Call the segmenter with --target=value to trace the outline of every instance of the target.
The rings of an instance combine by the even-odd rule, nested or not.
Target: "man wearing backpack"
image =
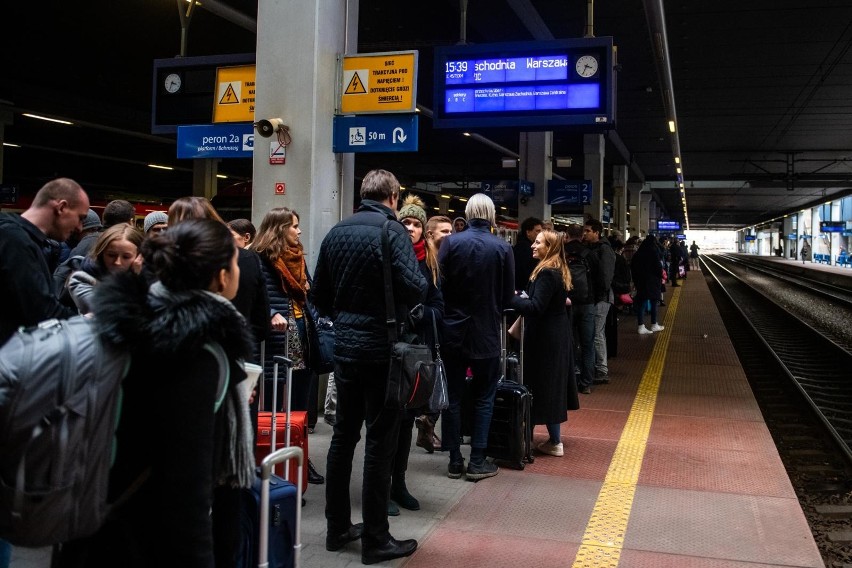
[[[594,378],[595,350],[594,343],[596,315],[592,285],[590,281],[591,271],[587,258],[590,253],[588,248],[582,243],[583,227],[578,224],[572,224],[567,227],[567,240],[564,247],[565,257],[571,273],[573,287],[568,296],[571,301],[575,342],[579,346],[580,356],[576,359],[579,363],[580,373],[577,379],[578,391],[584,394],[590,394]]]
[[[53,249],[51,240],[62,242],[68,239],[75,230],[80,230],[89,210],[89,198],[80,185],[68,178],[59,178],[46,183],[37,193],[31,206],[20,215],[8,213],[0,214],[0,295],[3,299],[5,308],[0,313],[0,346],[21,326],[30,326],[51,318],[65,319],[76,315],[77,311],[60,303],[54,292],[52,276],[46,257]]]
[[[615,266],[615,254],[608,240],[602,237],[603,226],[599,220],[590,219],[584,222],[583,233],[583,241],[590,248],[589,260],[592,278],[592,288],[594,293],[596,318],[595,325],[595,372],[597,381],[605,384],[609,382],[607,359],[607,349],[605,331],[605,326],[609,311],[614,299],[613,293],[611,289]]]

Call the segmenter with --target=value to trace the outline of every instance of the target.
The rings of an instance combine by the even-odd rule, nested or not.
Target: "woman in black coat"
[[[529,298],[515,296],[510,305],[524,317],[524,377],[524,384],[532,391],[533,399],[531,420],[533,424],[545,424],[550,438],[536,447],[540,452],[556,456],[565,455],[560,433],[560,424],[567,421],[567,411],[579,409],[578,389],[574,372],[572,327],[566,307],[567,294],[571,287],[571,276],[563,254],[563,238],[553,230],[543,230],[532,245],[533,257],[540,261],[532,273],[528,287]]]
[[[642,242],[631,260],[631,272],[636,292],[634,300],[638,324],[638,334],[643,335],[650,334],[656,331],[661,331],[665,328],[657,324],[657,306],[662,297],[661,290],[661,260],[659,254],[659,246],[655,236],[649,235]],[[647,304],[650,304],[651,328],[647,328],[644,324],[644,318]]]

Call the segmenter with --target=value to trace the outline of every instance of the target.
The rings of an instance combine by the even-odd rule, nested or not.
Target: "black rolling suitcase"
[[[520,353],[516,360],[509,360],[507,348],[507,319],[516,314],[508,310],[504,316],[501,334],[501,365],[502,375],[496,391],[492,420],[490,425],[486,455],[514,469],[523,469],[526,463],[531,463],[535,460],[532,451],[532,429],[531,416],[532,394],[523,383],[523,324],[521,328]]]
[[[302,450],[297,446],[290,446],[272,452],[262,460],[258,475],[251,489],[242,490],[242,502],[240,513],[241,546],[237,566],[244,568],[263,566],[271,568],[298,568],[301,545],[300,538],[301,505],[304,459]],[[287,464],[292,458],[297,462],[296,485],[274,474],[273,469],[275,465],[284,462],[286,471]],[[286,364],[288,385],[292,377],[292,362],[287,358],[275,356],[275,376],[279,364]]]

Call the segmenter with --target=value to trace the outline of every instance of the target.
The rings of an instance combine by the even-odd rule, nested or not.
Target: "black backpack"
[[[571,253],[566,253],[566,261],[568,264],[572,279],[572,287],[567,296],[571,299],[572,304],[594,304],[594,292],[592,286],[592,282],[591,269],[588,260],[589,250],[584,247],[579,254]]]

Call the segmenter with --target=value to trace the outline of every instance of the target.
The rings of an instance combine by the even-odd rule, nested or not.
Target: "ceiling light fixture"
[[[73,123],[69,121],[57,119],[29,113],[22,113],[22,115],[28,117],[41,120],[67,125],[73,125]]]
[[[679,156],[675,156],[674,159],[674,160],[676,164],[680,164],[681,161]]]
[[[3,146],[8,147],[16,148],[20,148],[21,146],[16,144],[5,142],[3,142]]]
[[[226,175],[222,174],[217,174],[216,177],[220,179],[228,179],[228,177]]]
[[[501,163],[503,168],[513,168],[517,166],[517,159],[515,158],[502,158]]]
[[[171,170],[175,169],[173,167],[160,165],[154,164],[148,164],[148,167],[154,168],[156,169]]]
[[[675,121],[671,120],[669,121],[668,122],[668,127],[670,132],[673,133],[675,132]]]
[[[471,135],[471,133],[467,132],[462,132],[463,136],[470,137]]]

